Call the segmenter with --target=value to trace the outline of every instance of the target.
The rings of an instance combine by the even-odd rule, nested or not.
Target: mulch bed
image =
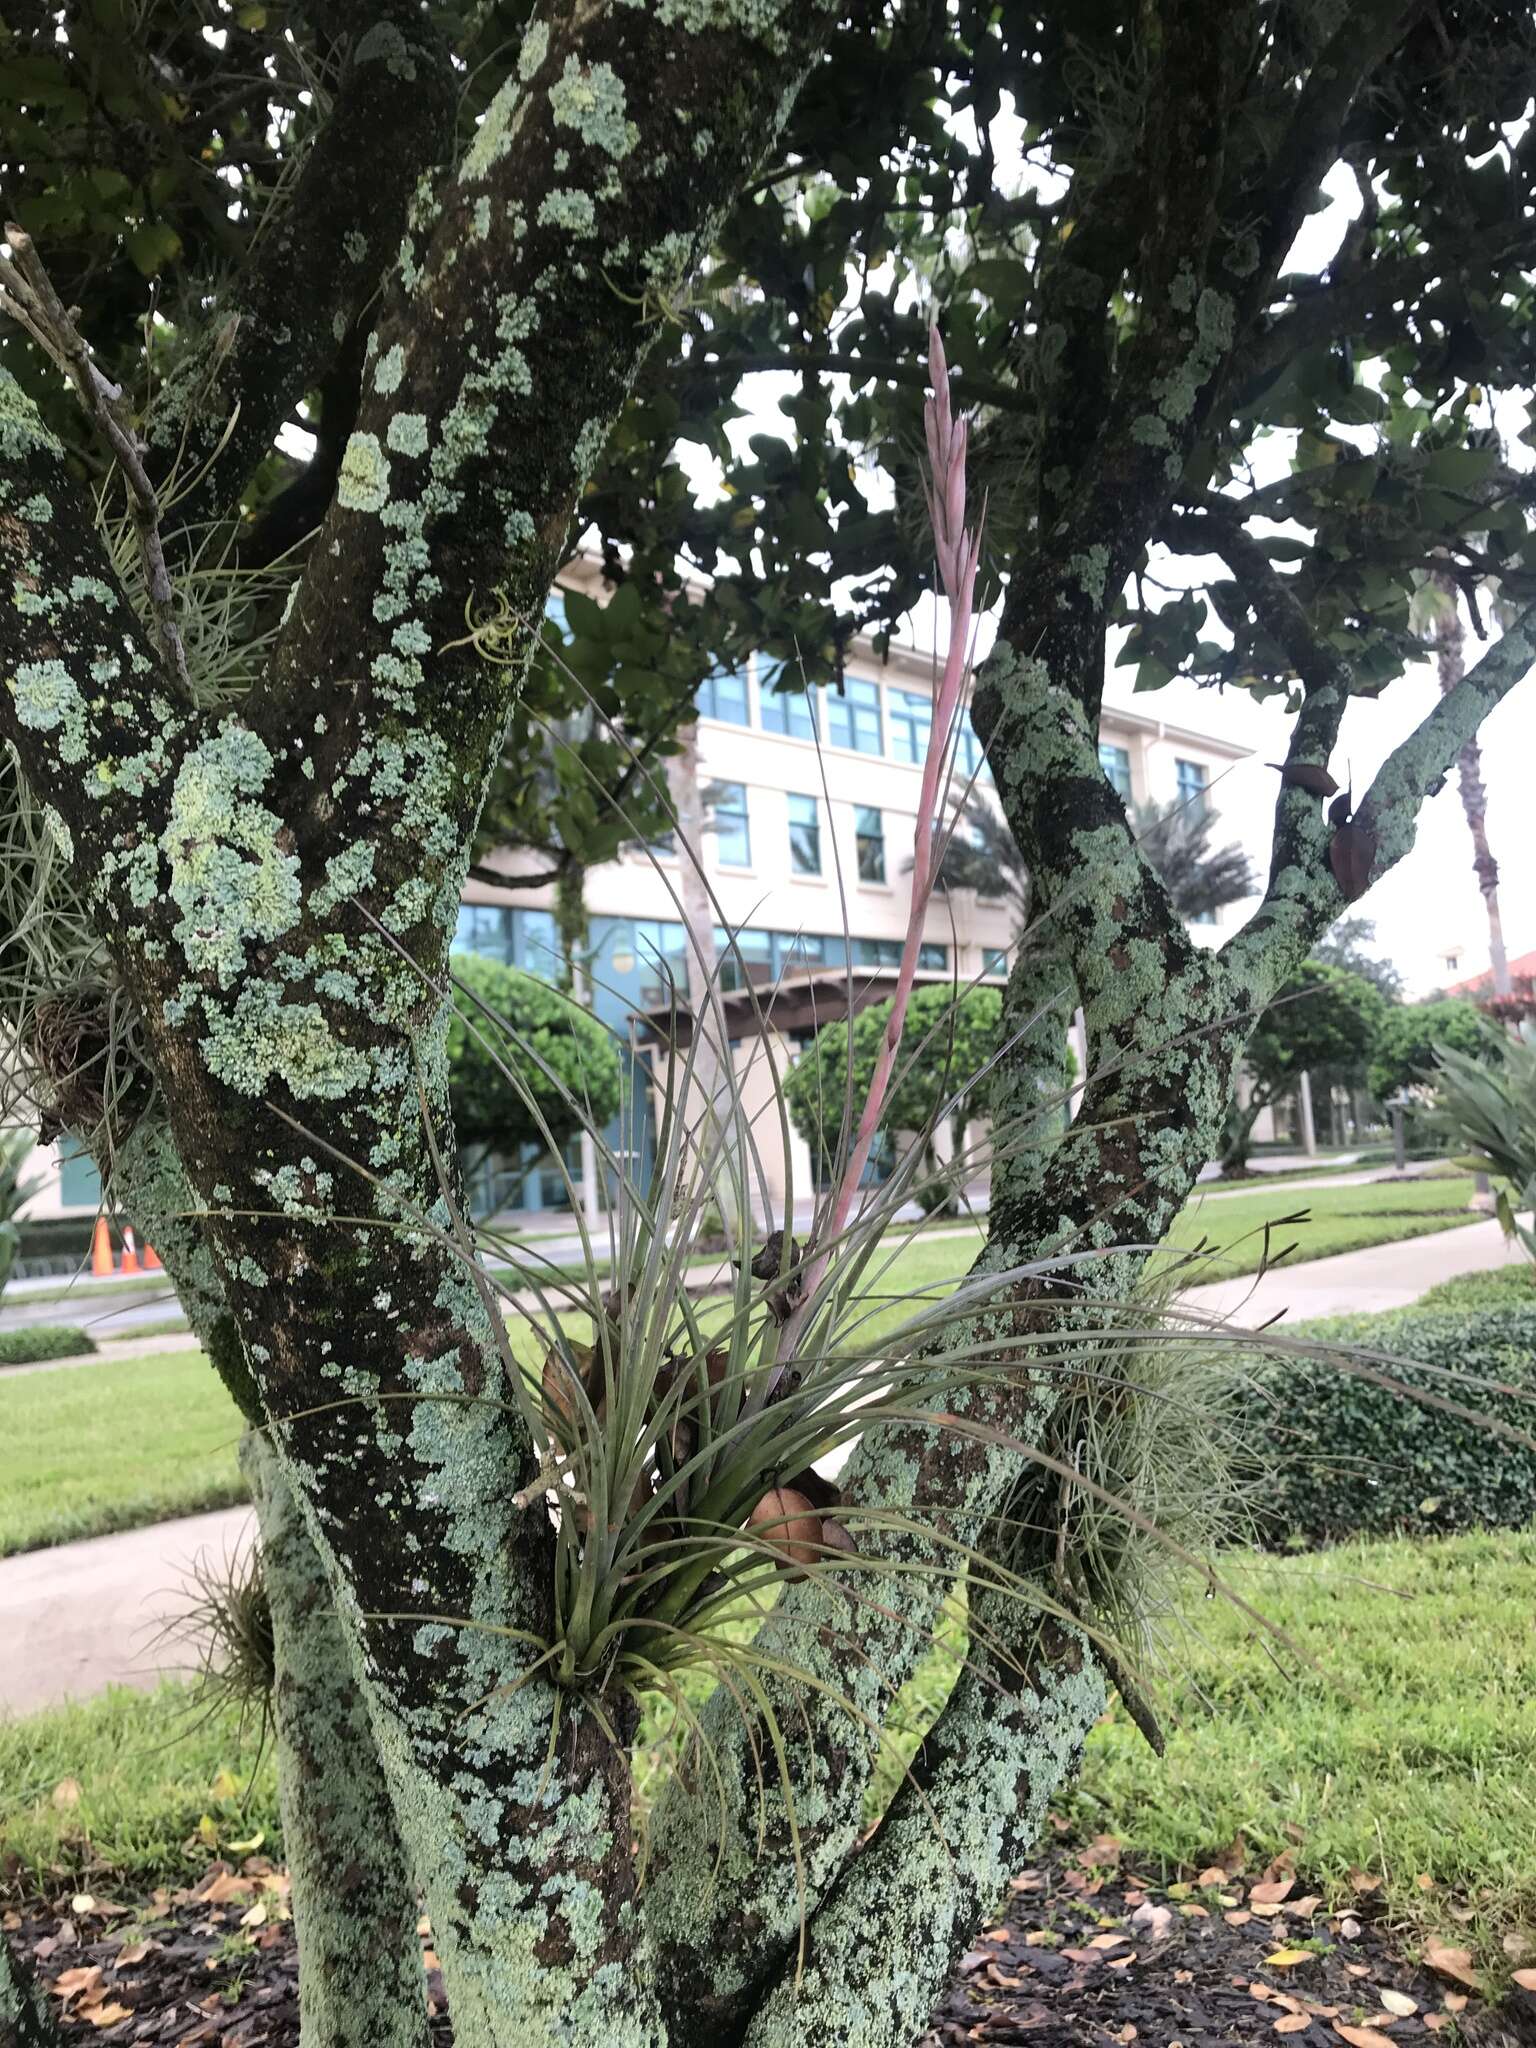
[[[1437,2040],[1493,2048],[1536,2045],[1536,1993],[1518,1992],[1494,2013],[1482,2007],[1452,1923],[1430,1969],[1399,1956],[1364,1879],[1354,1912],[1330,1915],[1285,1859],[1262,1873],[1242,1873],[1240,1849],[1185,1883],[1161,1885],[1125,1865],[1119,1844],[1104,1836],[1084,1847],[1057,1842],[1013,1881],[1007,1918],[961,1959],[949,1990],[917,2048],[1023,2043],[1032,2048],[1237,2048],[1259,2042],[1309,2048],[1407,2048]],[[4,1914],[8,1940],[31,1961],[70,2042],[171,2044],[171,2048],[294,2048],[298,2040],[297,1960],[283,1874],[255,1855],[238,1867],[217,1863],[192,1887],[131,1908],[88,1896]],[[423,1921],[434,2048],[451,2042],[441,1979]]]

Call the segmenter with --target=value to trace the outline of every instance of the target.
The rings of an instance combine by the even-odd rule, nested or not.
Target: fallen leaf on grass
[[[1378,1996],[1384,2009],[1395,2017],[1409,2017],[1416,2013],[1419,2009],[1416,2001],[1406,1994],[1394,1989],[1387,1988],[1379,1990]]]
[[[1356,1893],[1369,1893],[1379,1889],[1383,1881],[1380,1875],[1370,1873],[1359,1867],[1349,1871],[1348,1880]]]
[[[1472,1958],[1469,1951],[1449,1946],[1431,1938],[1425,1945],[1424,1958],[1429,1967],[1439,1974],[1464,1984],[1474,1990],[1481,1990],[1481,1982],[1472,1968]]]
[[[215,1874],[193,1894],[199,1903],[212,1905],[228,1903],[233,1900],[247,1898],[254,1888],[254,1879],[222,1871]]]
[[[72,1777],[66,1777],[57,1783],[51,1792],[51,1802],[56,1809],[64,1810],[73,1808],[79,1805],[82,1794],[82,1789],[78,1780]]]
[[[1211,1866],[1201,1872],[1195,1880],[1197,1886],[1201,1888],[1220,1888],[1226,1884],[1228,1873],[1220,1866]]]
[[[1294,1886],[1294,1879],[1287,1877],[1267,1882],[1256,1883],[1251,1889],[1249,1895],[1249,1904],[1277,1904],[1287,1898]]]
[[[1281,1948],[1268,1955],[1265,1959],[1266,1966],[1281,1968],[1293,1967],[1306,1962],[1318,1960],[1315,1952],[1309,1949],[1297,1948]]]
[[[1337,2019],[1333,2021],[1334,2029],[1341,2039],[1350,2044],[1350,2048],[1395,2048],[1392,2039],[1375,2028],[1350,2026]]]
[[[1321,1904],[1319,1895],[1308,1895],[1298,1900],[1285,1902],[1282,1909],[1285,1914],[1298,1917],[1310,1917],[1316,1913]]]

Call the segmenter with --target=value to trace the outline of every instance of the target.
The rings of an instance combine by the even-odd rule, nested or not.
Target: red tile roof
[[[1478,976],[1448,985],[1446,994],[1471,996],[1491,992],[1492,979],[1491,969]],[[1508,960],[1509,974],[1513,982],[1536,980],[1536,951],[1531,951]]]

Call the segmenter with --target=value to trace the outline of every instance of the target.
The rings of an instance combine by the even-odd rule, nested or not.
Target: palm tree
[[[1214,848],[1209,844],[1218,814],[1207,807],[1177,801],[1163,806],[1151,803],[1135,807],[1133,821],[1141,848],[1167,888],[1181,917],[1192,920],[1209,917],[1222,907],[1256,893],[1257,880],[1247,853],[1236,843]],[[959,807],[941,859],[937,886],[943,890],[968,889],[1012,902],[1017,932],[1025,930],[1031,918],[1031,883],[1023,857],[999,811],[974,791]]]

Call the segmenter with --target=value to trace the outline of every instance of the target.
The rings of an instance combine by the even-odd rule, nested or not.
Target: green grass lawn
[[[1293,1191],[1245,1188],[1244,1193],[1207,1199],[1206,1189],[1196,1195],[1177,1219],[1167,1243],[1187,1251],[1203,1241],[1214,1247],[1205,1276],[1212,1280],[1257,1271],[1264,1257],[1264,1225],[1304,1211],[1308,1220],[1273,1231],[1268,1249],[1271,1260],[1287,1245],[1295,1245],[1289,1264],[1472,1224],[1486,1219],[1466,1208],[1474,1190],[1471,1176],[1427,1178]]]
[[[1249,1621],[1224,1606],[1198,1600],[1161,1706],[1169,1753],[1160,1763],[1117,1706],[1091,1737],[1082,1780],[1064,1810],[1079,1830],[1119,1836],[1132,1866],[1164,1879],[1201,1869],[1241,1833],[1251,1871],[1289,1849],[1301,1874],[1336,1903],[1352,1897],[1349,1873],[1358,1868],[1384,1880],[1378,1895],[1409,1938],[1433,1933],[1472,1946],[1493,1970],[1509,1967],[1503,1936],[1536,1930],[1536,1633],[1529,1624],[1536,1579],[1536,1533],[1504,1533],[1343,1548],[1284,1561],[1241,1555],[1227,1563],[1248,1598],[1294,1641],[1302,1660],[1275,1657]],[[117,1691],[93,1702],[0,1725],[0,1860],[19,1859],[18,1886],[44,1871],[53,1890],[82,1882],[110,1899],[176,1880],[218,1848],[264,1833],[268,1853],[280,1848],[272,1767],[227,1709],[194,1723],[183,1688],[166,1685],[155,1697]],[[921,1699],[942,1692],[943,1676],[933,1659],[908,1698],[906,1753],[915,1741]],[[665,1750],[665,1710],[647,1716],[652,1793]],[[891,1753],[881,1773],[887,1791],[900,1767]]]
[[[239,1417],[199,1352],[112,1361],[59,1373],[0,1374],[0,1555],[197,1511],[244,1497],[234,1459]],[[1276,1233],[1270,1253],[1295,1242],[1295,1260],[1443,1229],[1476,1219],[1462,1211],[1473,1184],[1460,1178],[1305,1191],[1288,1197],[1283,1189],[1255,1189],[1209,1202],[1197,1196],[1175,1225],[1170,1243],[1188,1249],[1204,1238],[1219,1248],[1196,1278],[1254,1271],[1260,1262],[1263,1224],[1305,1207],[1311,1220]],[[905,1240],[885,1271],[869,1273],[870,1294],[893,1297],[857,1331],[857,1342],[871,1341],[911,1312],[913,1295],[943,1295],[967,1269],[982,1241],[978,1229],[964,1227],[922,1231]]]
[[[162,1520],[241,1500],[246,1493],[235,1460],[241,1417],[200,1351],[186,1351],[71,1368],[0,1375],[0,1555]]]

